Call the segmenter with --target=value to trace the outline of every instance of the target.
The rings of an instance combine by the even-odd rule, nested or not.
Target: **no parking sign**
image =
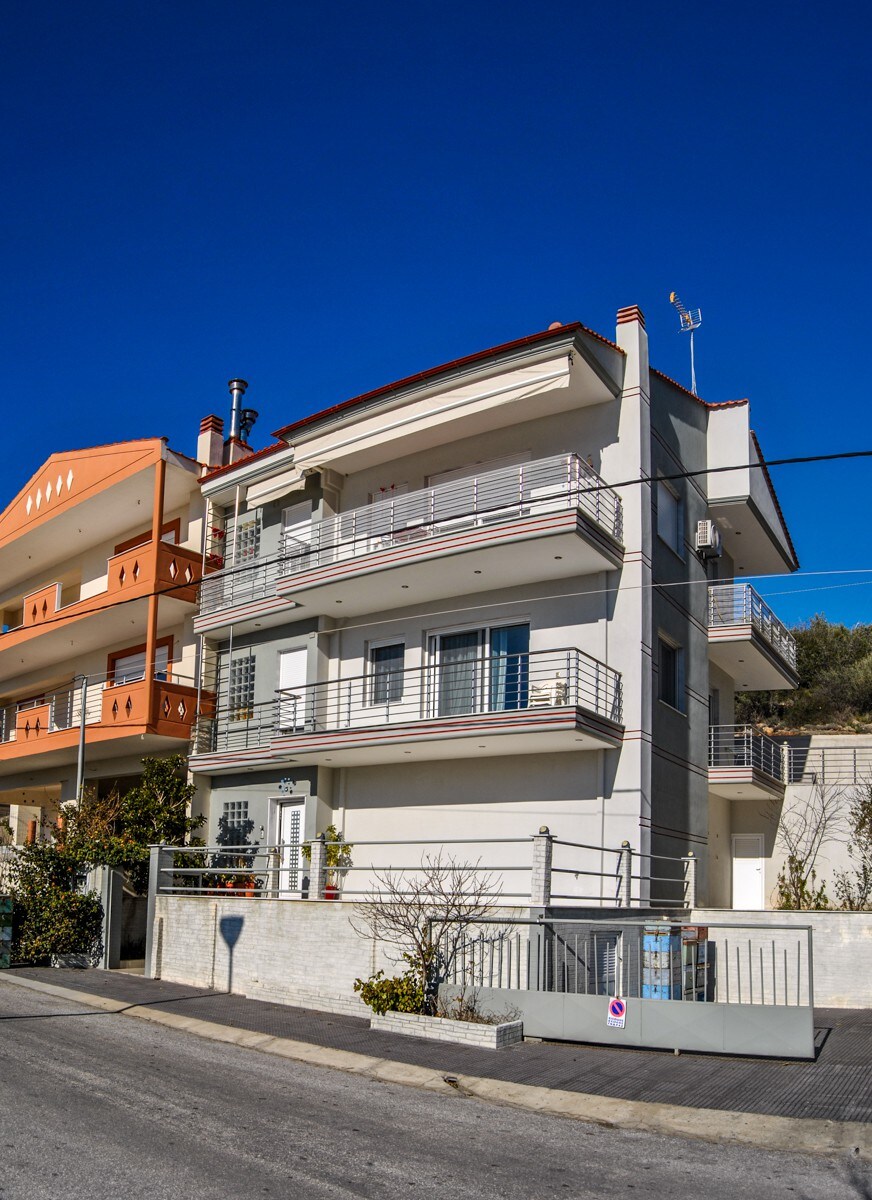
[[[620,998],[611,998],[608,1005],[607,1022],[608,1027],[624,1028],[626,1019],[626,1001]]]

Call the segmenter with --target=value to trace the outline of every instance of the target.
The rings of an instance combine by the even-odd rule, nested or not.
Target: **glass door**
[[[436,715],[445,717],[472,713],[482,710],[482,678],[481,665],[482,631],[475,630],[437,636]]]
[[[529,690],[529,626],[525,624],[492,628],[490,636],[490,700],[489,707],[491,711],[500,711],[524,709],[528,706]]]

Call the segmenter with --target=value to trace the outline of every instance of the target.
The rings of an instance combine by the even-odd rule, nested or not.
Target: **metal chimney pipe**
[[[242,379],[231,379],[228,384],[232,399],[229,439],[240,439],[240,425],[242,398],[248,386],[247,382]]]

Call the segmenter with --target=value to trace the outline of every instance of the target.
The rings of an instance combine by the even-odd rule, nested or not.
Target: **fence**
[[[696,902],[696,860],[692,853],[680,859],[635,854],[627,842],[619,849],[565,841],[546,832],[527,838],[380,841],[328,842],[322,838],[267,846],[248,844],[176,847],[152,846],[150,892],[157,894],[244,896],[253,899],[361,900],[383,889],[388,874],[398,893],[413,888],[429,864],[441,864],[443,872],[462,863],[469,886],[489,900],[546,908],[555,902],[614,907],[655,904],[662,907],[688,908]],[[636,862],[661,863],[662,876],[633,868]],[[473,858],[486,847],[488,861]]]
[[[711,726],[709,732],[709,767],[714,768],[737,768],[757,770],[775,780],[785,780],[785,766],[787,758],[781,745],[749,724],[730,726]]]
[[[554,916],[532,920],[482,919],[471,934],[448,935],[440,945],[447,998],[472,989],[482,1010],[516,1009],[523,1018],[525,1035],[633,1045],[807,1058],[814,1057],[812,927],[770,923],[764,928],[724,922],[702,926],[675,922],[614,919],[607,916],[572,919]]]

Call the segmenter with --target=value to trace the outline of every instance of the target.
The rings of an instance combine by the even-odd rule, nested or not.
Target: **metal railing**
[[[333,841],[301,840],[271,845],[257,843],[153,848],[163,856],[152,885],[162,894],[245,896],[250,898],[366,900],[381,890],[385,874],[390,874],[400,892],[426,869],[428,860],[460,864],[468,877],[482,882],[482,894],[490,901],[545,907],[556,901],[607,908],[656,907],[690,908],[695,902],[694,857],[654,859],[676,865],[673,874],[662,877],[641,869],[633,871],[652,856],[635,854],[626,844],[619,849],[558,839],[547,833],[523,837],[373,840]],[[538,877],[536,873],[537,852],[548,845],[558,861],[549,861]],[[663,881],[668,884],[674,898],[664,898]],[[476,856],[487,853],[486,862]]]
[[[796,671],[796,640],[750,584],[716,584],[709,587],[708,602],[708,623],[710,629],[749,625],[758,632],[775,652]]]
[[[280,553],[268,559],[238,560],[220,572],[205,576],[200,590],[200,614],[205,615],[227,606],[267,596],[273,592],[277,581],[321,566],[353,560],[378,551],[470,529],[522,518],[578,509],[619,543],[623,535],[621,499],[583,459],[573,452],[500,469],[392,497],[313,523],[306,542],[296,539],[286,542]]]
[[[80,677],[58,688],[25,699],[13,700],[0,704],[0,744],[12,743],[18,740],[22,732],[22,726],[28,724],[28,714],[32,712],[34,725],[39,715],[41,733],[51,733],[77,728],[82,724],[82,700],[84,695],[84,722],[86,726],[101,724],[103,697],[106,690],[125,686],[141,682],[145,677],[144,670],[133,673],[127,671],[122,678],[115,678],[104,673],[89,675],[84,681]],[[159,664],[154,677],[157,683],[175,684],[195,689],[197,683],[191,678],[181,677],[174,673],[168,678],[166,664]],[[47,718],[43,721],[39,713],[47,708]]]
[[[621,674],[575,648],[478,657],[307,685],[299,688],[279,690],[277,700],[250,705],[231,713],[220,708],[215,718],[198,725],[197,753],[218,752],[263,747],[273,740],[308,733],[379,728],[430,720],[442,722],[471,715],[568,707],[583,708],[618,724],[622,717]]]
[[[481,918],[473,933],[443,951],[448,965],[447,983],[464,986],[719,1004],[744,1004],[804,1008],[813,1006],[812,927],[767,923],[765,928],[726,922],[710,924],[604,917],[565,918],[556,915],[533,920]]]
[[[791,783],[814,783],[820,786],[864,786],[872,784],[872,745],[845,746],[822,746],[814,747],[796,742],[785,741],[780,743],[787,762],[787,781]]]
[[[751,725],[711,726],[709,732],[709,768],[744,768],[758,770],[775,780],[785,782],[785,754],[781,745]]]

